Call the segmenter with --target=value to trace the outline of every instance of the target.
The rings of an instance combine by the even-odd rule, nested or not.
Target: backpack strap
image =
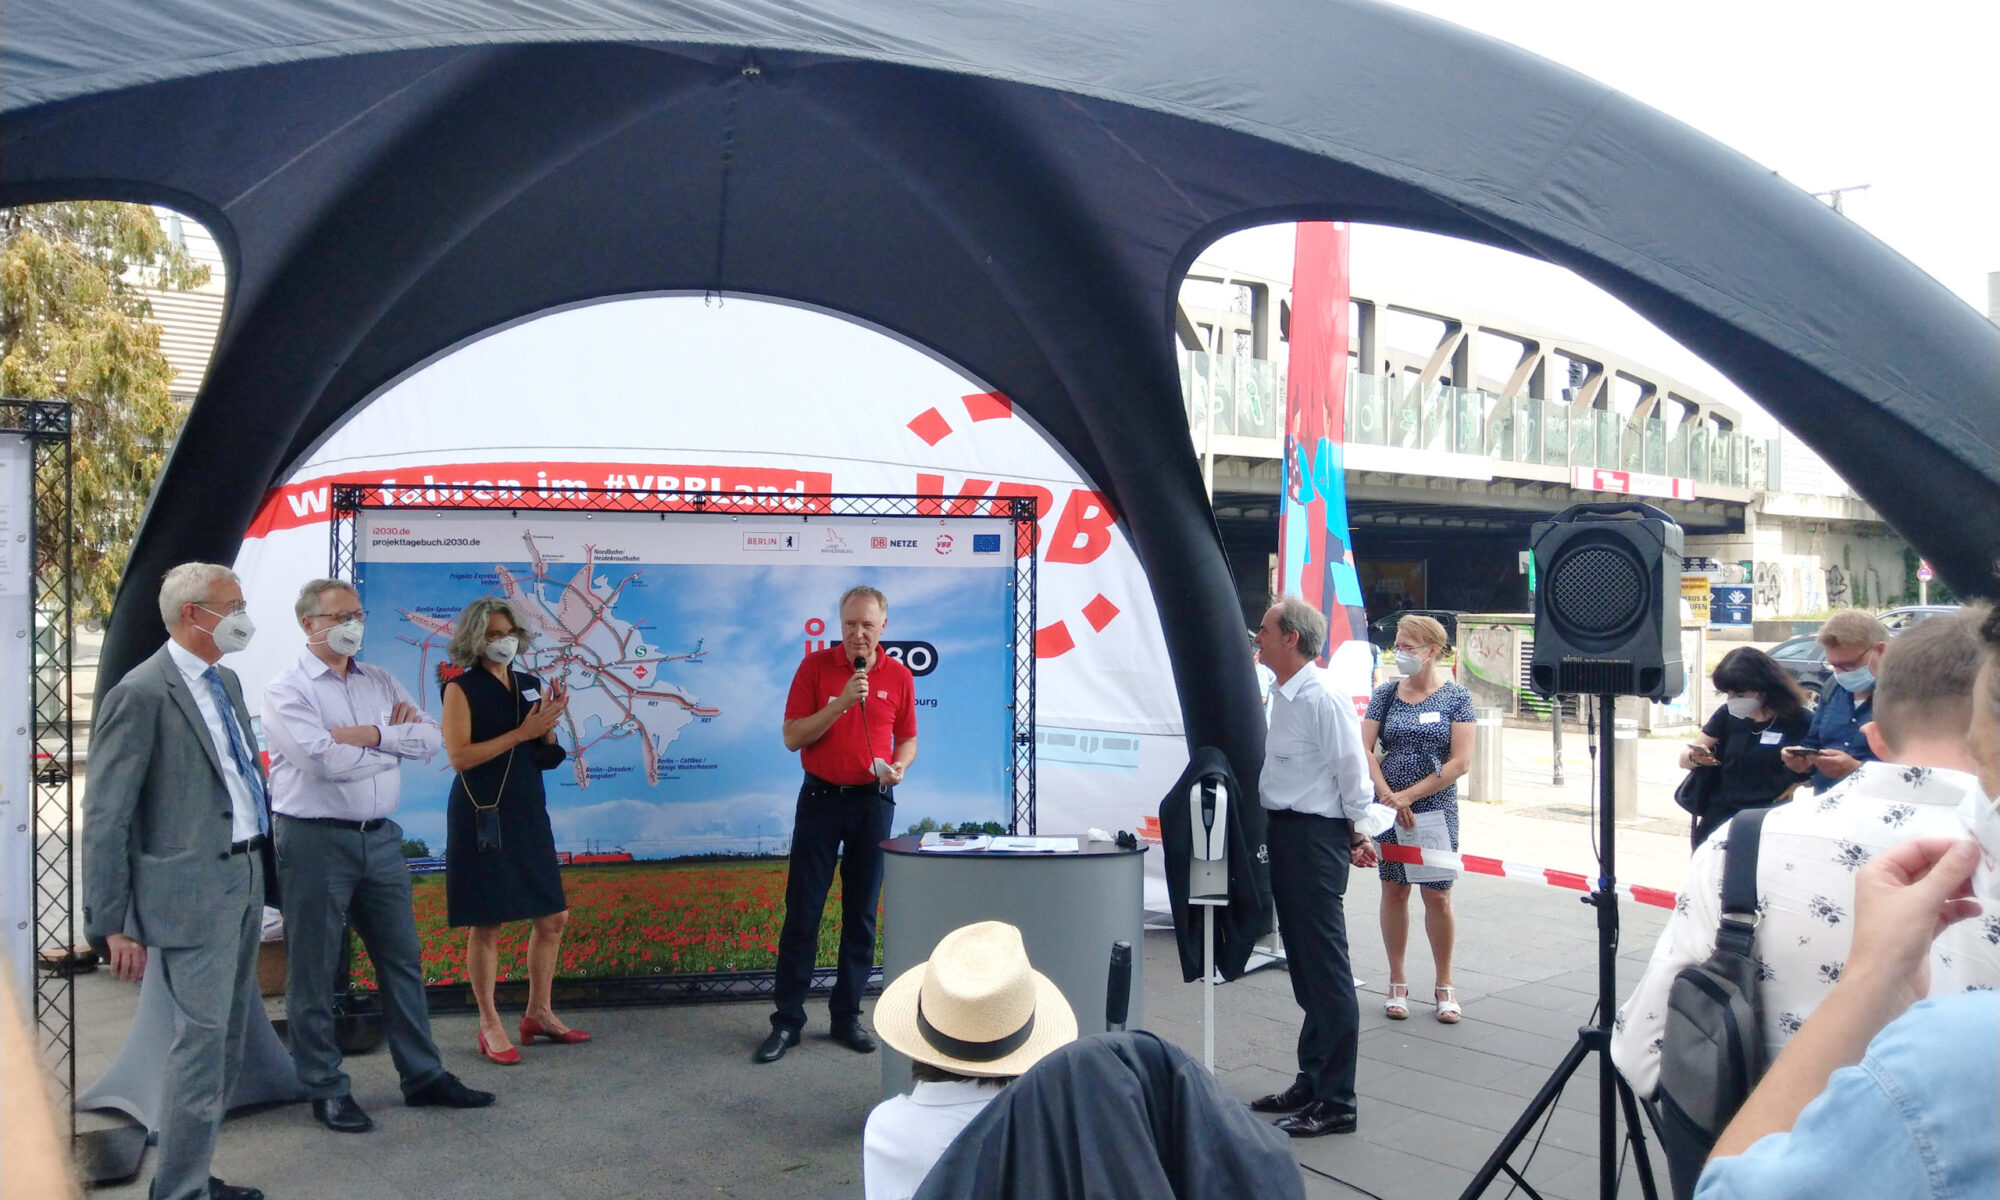
[[[1747,958],[1751,955],[1755,929],[1760,919],[1757,912],[1757,868],[1762,823],[1771,808],[1763,807],[1740,812],[1731,821],[1727,835],[1721,903],[1722,914],[1718,931],[1717,947]]]

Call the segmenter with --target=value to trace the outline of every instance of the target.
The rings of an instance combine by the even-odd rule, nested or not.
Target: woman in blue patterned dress
[[[1413,844],[1418,814],[1443,813],[1453,851],[1459,844],[1456,782],[1470,767],[1476,728],[1470,695],[1464,687],[1449,680],[1440,665],[1447,641],[1443,625],[1431,618],[1412,614],[1399,621],[1394,647],[1402,678],[1376,688],[1362,725],[1363,745],[1367,748],[1378,801],[1397,809],[1397,825],[1379,839],[1386,844]],[[1385,859],[1380,866],[1382,889],[1380,921],[1390,967],[1389,997],[1384,1010],[1392,1020],[1409,1017],[1408,986],[1405,970],[1410,884],[1403,865]],[[1451,904],[1451,879],[1421,883],[1426,931],[1436,969],[1434,996],[1439,1022],[1456,1023],[1461,1017],[1451,973],[1455,920]]]

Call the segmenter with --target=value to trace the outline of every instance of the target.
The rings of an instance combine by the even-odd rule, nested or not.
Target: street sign
[[[1931,582],[1935,577],[1934,571],[1927,561],[1920,560],[1916,574],[1919,581],[1925,583]]]

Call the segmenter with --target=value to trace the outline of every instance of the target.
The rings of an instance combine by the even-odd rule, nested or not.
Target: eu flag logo
[[[977,534],[973,535],[973,550],[974,554],[997,553],[1001,551],[1001,535],[996,533]]]

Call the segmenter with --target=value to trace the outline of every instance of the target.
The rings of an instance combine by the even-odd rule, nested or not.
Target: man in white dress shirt
[[[317,1119],[336,1132],[366,1133],[374,1124],[353,1097],[341,1061],[331,1004],[349,920],[375,965],[389,1045],[407,1104],[470,1108],[491,1104],[493,1094],[468,1088],[444,1069],[430,1029],[402,830],[395,820],[403,759],[428,759],[442,748],[441,730],[388,671],[356,661],[366,619],[355,590],[336,579],[315,579],[302,588],[294,609],[307,638],[305,654],[268,684],[261,717],[270,747],[278,873],[293,902],[284,909],[288,958],[287,1007],[292,1055]]]
[[[1760,920],[1753,940],[1760,978],[1758,1005],[1768,1061],[1772,1062],[1843,975],[1854,930],[1855,872],[1884,849],[1916,838],[1964,836],[1956,808],[1979,784],[1967,741],[1981,652],[1975,611],[1923,622],[1889,643],[1873,693],[1873,720],[1861,727],[1878,761],[1865,761],[1818,796],[1806,795],[1773,809],[1761,827],[1757,875]],[[1611,1048],[1614,1063],[1639,1095],[1648,1097],[1657,1089],[1669,991],[1676,975],[1715,952],[1727,837],[1720,832],[1694,853],[1677,905],[1634,992],[1618,1014]],[[1930,996],[2000,986],[2000,914],[1988,913],[1947,928],[1930,946]]]
[[[1289,596],[1266,612],[1258,633],[1259,659],[1275,673],[1265,755],[1260,776],[1260,800],[1267,813],[1271,886],[1295,999],[1305,1014],[1297,1051],[1299,1074],[1286,1090],[1251,1102],[1256,1111],[1293,1113],[1277,1125],[1294,1138],[1353,1132],[1357,1125],[1355,1086],[1359,1014],[1349,956],[1343,906],[1349,865],[1372,866],[1379,862],[1371,841],[1353,828],[1375,797],[1353,706],[1326,691],[1313,664],[1325,640],[1326,618],[1298,596]]]

